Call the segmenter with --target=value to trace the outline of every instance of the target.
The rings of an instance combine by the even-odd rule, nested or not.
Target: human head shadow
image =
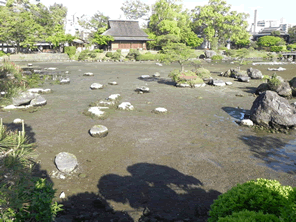
[[[253,153],[253,157],[257,158],[265,162],[263,165],[268,167],[272,169],[272,170],[285,172],[291,174],[296,174],[296,154],[295,149],[296,145],[296,141],[291,141],[288,143],[279,138],[276,138],[268,136],[258,137],[260,136],[243,136],[239,138],[250,147],[250,151]]]
[[[25,130],[25,134],[26,134],[28,140],[30,140],[27,142],[34,143],[36,142],[35,136],[35,133],[33,131],[31,126],[25,123],[24,126]],[[8,123],[3,123],[3,124],[7,129],[9,131],[22,131],[22,124]]]
[[[132,175],[128,176],[122,176],[114,174],[109,174],[100,178],[98,186],[100,195],[105,199],[115,201],[124,204],[128,204],[135,209],[149,209],[150,214],[157,215],[159,220],[166,218],[168,220],[178,220],[189,218],[192,222],[200,216],[207,217],[207,213],[214,199],[216,199],[222,193],[212,190],[208,192],[199,187],[203,185],[201,181],[191,176],[186,175],[172,168],[161,165],[146,163],[139,163],[131,166],[127,167],[127,171]]]
[[[228,107],[222,107],[223,110],[233,118],[235,118],[237,120],[241,120],[250,115],[250,110],[240,109],[242,108]]]
[[[93,221],[115,221],[132,222],[134,221],[126,212],[122,211],[115,211],[103,198],[96,194],[92,192],[85,192],[83,193],[79,193],[62,199],[59,203],[63,205],[63,211],[59,212],[57,217],[57,221],[75,221],[79,222],[86,221],[92,222]]]

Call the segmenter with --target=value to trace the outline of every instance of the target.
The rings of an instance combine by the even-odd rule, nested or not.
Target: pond
[[[71,83],[66,85],[44,85],[43,88],[51,88],[54,92],[44,95],[48,105],[32,111],[18,111],[0,112],[5,123],[10,123],[16,118],[24,119],[29,132],[36,142],[41,175],[50,178],[57,190],[57,199],[62,190],[69,199],[64,202],[68,210],[61,218],[70,219],[84,212],[94,211],[94,199],[101,198],[120,217],[122,211],[127,212],[123,214],[136,222],[142,215],[144,209],[148,207],[153,212],[169,215],[175,218],[196,218],[196,205],[204,205],[207,210],[212,201],[238,183],[243,183],[251,179],[264,178],[279,180],[283,185],[296,186],[295,144],[295,133],[285,134],[270,134],[239,126],[234,122],[249,112],[255,97],[253,93],[262,80],[252,80],[248,83],[242,83],[230,78],[219,77],[218,74],[237,65],[228,63],[208,63],[203,66],[211,71],[213,77],[233,82],[231,86],[219,87],[207,86],[200,88],[177,88],[167,76],[171,70],[179,68],[178,64],[158,66],[154,62],[103,63],[69,62],[65,63],[33,63],[33,65],[43,68],[56,67],[59,73],[70,72],[64,75],[71,79]],[[102,120],[83,115],[90,103],[106,98],[112,94],[121,94],[121,102],[129,102],[136,108],[132,111],[112,110],[107,118]],[[70,152],[77,157],[79,165],[75,173],[60,180],[51,174],[57,170],[53,159],[60,152]],[[92,138],[88,132],[91,127],[98,124],[106,126],[110,133],[104,138]],[[287,69],[277,74],[288,80],[295,76],[296,64],[279,65]],[[274,73],[267,70],[271,65],[241,66],[243,70],[252,66],[261,70],[265,76]],[[168,114],[157,114],[150,112],[156,107],[163,107],[168,110]],[[139,94],[135,89],[141,86],[150,87],[150,93]],[[159,71],[161,78],[140,79],[140,75],[152,75]],[[90,85],[96,82],[105,85],[104,89],[90,90]],[[92,72],[95,76],[82,76],[86,72]],[[107,85],[114,80],[119,85]],[[207,216],[199,214],[206,221]]]

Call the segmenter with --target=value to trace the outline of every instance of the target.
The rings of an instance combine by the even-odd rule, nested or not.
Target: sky
[[[248,20],[249,24],[254,21],[254,10],[257,9],[257,21],[262,20],[279,20],[283,17],[286,21],[286,23],[291,23],[296,25],[296,18],[295,14],[296,2],[295,0],[283,0],[279,1],[265,0],[226,0],[226,2],[232,6],[232,10],[239,12],[244,12],[249,14],[250,16]],[[57,3],[62,4],[68,8],[68,17],[80,17],[83,15],[91,16],[90,17],[98,11],[103,12],[103,14],[108,16],[112,19],[125,19],[124,15],[120,8],[125,0],[85,0],[81,1],[65,0],[40,0],[41,3],[47,6]],[[202,0],[182,0],[181,2],[184,8],[192,9],[196,6],[200,5],[200,6],[204,5],[208,3],[208,1]],[[154,4],[157,0],[140,0],[150,5]]]

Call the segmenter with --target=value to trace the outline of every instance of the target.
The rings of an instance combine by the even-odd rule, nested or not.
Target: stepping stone
[[[69,71],[65,71],[65,74],[69,74]]]
[[[102,138],[103,137],[107,136],[108,132],[108,128],[102,125],[96,125],[92,127],[89,132],[91,136],[96,137]]]
[[[87,72],[82,75],[84,76],[94,76],[94,74],[90,72]]]
[[[159,108],[155,108],[152,112],[158,114],[162,114],[167,113],[167,109],[166,108],[158,107]]]
[[[95,89],[103,89],[103,85],[98,83],[94,83],[89,87],[94,90]]]
[[[146,79],[150,78],[150,75],[143,75],[139,78],[144,79]]]
[[[40,95],[35,98],[31,100],[30,105],[35,106],[41,106],[46,105],[47,101],[41,96]]]
[[[60,84],[69,84],[70,82],[70,78],[63,78],[60,80]]]
[[[114,81],[112,82],[107,83],[110,85],[118,85],[118,83]]]
[[[243,119],[242,121],[241,119],[240,125],[245,126],[253,126],[254,125],[252,120],[248,119]]]
[[[149,88],[145,86],[140,86],[142,87],[138,87],[137,86],[136,91],[140,92],[139,91],[146,93],[147,93],[151,90]]]
[[[52,67],[50,67],[46,69],[50,70],[56,70],[58,68]]]
[[[156,63],[156,65],[161,66],[163,65],[160,63]]]
[[[243,82],[249,82],[250,81],[250,77],[244,76],[240,77],[238,77],[238,81]]]
[[[186,88],[187,86],[187,88],[192,86],[189,85],[191,84],[185,83],[178,83],[177,82],[176,87]]]
[[[213,80],[212,84],[215,86],[217,86],[222,87],[226,85],[224,81],[222,80]]]
[[[111,106],[115,105],[115,102],[113,101],[109,101],[101,100],[100,102],[99,100],[99,105],[104,106]]]
[[[114,101],[118,99],[119,99],[120,95],[121,94],[113,94],[109,96],[107,100],[111,100]]]
[[[29,67],[34,65],[32,63],[28,63],[27,66],[29,66]]]
[[[13,98],[12,97],[12,101],[13,105],[17,106],[24,105],[28,105],[32,99],[34,99],[37,95],[37,94],[29,92],[24,92],[22,93],[17,96]]]
[[[32,88],[27,90],[29,91],[27,92],[36,93],[50,93],[51,91],[51,89],[47,89],[37,88]]]
[[[234,83],[230,82],[225,82],[226,85],[232,85]]]
[[[91,107],[88,109],[88,113],[89,112],[94,115],[100,117],[104,115],[105,113],[105,112],[101,110],[106,109],[110,109],[107,107]]]
[[[160,77],[160,73],[157,72],[153,74],[153,77]]]
[[[21,124],[22,123],[22,119],[18,118],[16,119],[14,119],[13,122],[15,124]]]
[[[200,84],[195,84],[194,83],[193,88],[205,87],[207,85],[204,83]]]
[[[75,155],[67,152],[62,152],[57,155],[56,155],[55,159],[55,163],[59,171],[66,173],[70,173],[72,171],[76,168],[78,164],[77,159]]]
[[[132,103],[128,102],[122,102],[119,106],[118,104],[118,109],[123,110],[134,110],[134,106],[130,104]]]

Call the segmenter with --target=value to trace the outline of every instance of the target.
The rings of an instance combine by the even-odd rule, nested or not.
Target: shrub
[[[220,47],[217,49],[222,50],[228,50],[228,48],[226,47]]]
[[[113,54],[112,52],[107,52],[105,56],[108,57],[110,57],[111,58]]]
[[[97,53],[103,53],[103,49],[94,49],[93,51]]]
[[[68,55],[70,58],[74,56],[76,52],[76,47],[74,46],[66,46],[65,48],[64,46],[64,51],[67,55],[68,53]]]
[[[271,46],[270,49],[271,52],[280,52],[286,50],[286,46]]]
[[[217,222],[255,222],[253,221],[260,222],[280,222],[280,219],[274,215],[272,214],[265,214],[262,212],[258,212],[252,211],[245,210],[238,212],[234,212],[232,215],[221,218],[219,218]]]
[[[223,58],[223,56],[221,55],[215,55],[210,58],[213,60],[222,60]]]
[[[0,57],[4,56],[5,54],[6,56],[6,53],[2,51],[0,51]]]
[[[257,181],[252,180],[247,182],[243,184],[239,184],[217,198],[211,206],[209,214],[211,218],[209,218],[208,222],[216,222],[219,218],[228,216],[235,212],[239,212],[245,209],[251,211],[262,212],[265,214],[273,214],[278,217],[282,214],[289,211],[293,211],[291,202],[295,201],[295,191],[289,186],[282,186],[278,181],[259,178]],[[285,208],[288,208],[283,211],[281,211]],[[290,194],[291,196],[289,200]]]
[[[155,55],[150,53],[151,54],[142,54],[136,57],[136,60],[139,61],[151,61],[156,60],[157,56],[155,53]]]
[[[207,78],[211,77],[211,75],[210,71],[204,68],[198,68],[196,69],[196,73],[199,77],[203,78]]]
[[[134,49],[130,49],[129,53],[127,54],[126,58],[131,59],[136,59],[136,57],[140,55],[140,54],[139,50]]]
[[[115,51],[121,55],[121,49],[118,49]]]
[[[86,60],[89,56],[90,51],[88,50],[84,50],[79,54],[78,59],[79,60]]]
[[[120,60],[121,56],[121,54],[117,52],[113,53],[111,58],[115,60]]]
[[[225,52],[227,56],[235,57],[236,55],[236,51],[234,50],[228,49],[230,50],[226,50]]]
[[[90,56],[88,57],[95,58],[96,58],[97,54],[95,51],[90,51],[88,55]]]
[[[296,44],[289,44],[288,46],[287,44],[287,49],[290,50],[295,50],[296,48]]]
[[[199,84],[203,83],[203,80],[193,72],[192,71],[188,71],[180,72],[180,71],[176,69],[172,71],[171,71],[169,75],[169,77],[173,79],[175,83],[187,83],[191,85],[192,87],[195,84]],[[185,78],[187,77],[195,77],[193,78]]]
[[[147,55],[148,54],[153,54],[149,51],[148,50],[145,54]]]
[[[281,83],[281,82],[276,74],[273,74],[267,81],[268,84],[271,90],[276,90]]]

